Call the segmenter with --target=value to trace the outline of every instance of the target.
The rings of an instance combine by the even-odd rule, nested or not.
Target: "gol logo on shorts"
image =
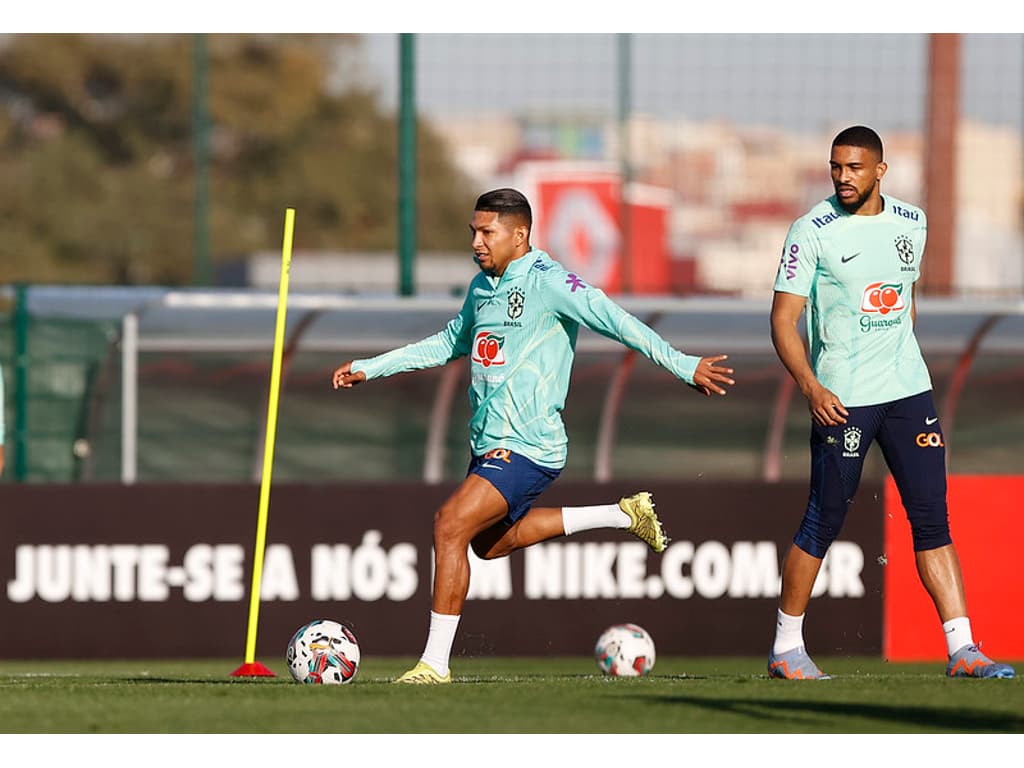
[[[493,449],[484,454],[483,458],[487,460],[501,460],[507,463],[511,463],[511,452],[509,449],[501,448]]]
[[[940,434],[935,432],[926,433],[921,433],[917,434],[915,442],[920,447],[944,447],[944,443]]]

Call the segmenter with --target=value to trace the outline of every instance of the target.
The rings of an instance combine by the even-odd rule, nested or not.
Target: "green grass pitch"
[[[293,683],[282,660],[258,659],[274,672],[276,677],[238,678],[230,676],[242,660],[0,661],[0,732],[8,734],[814,734],[1024,734],[1024,680],[946,679],[942,664],[891,664],[872,658],[821,657],[817,662],[834,677],[829,681],[788,682],[768,679],[761,658],[659,658],[652,673],[644,678],[609,678],[601,675],[590,658],[454,658],[452,686],[398,686],[389,682],[416,659],[364,659],[355,680],[347,686],[312,686]]]

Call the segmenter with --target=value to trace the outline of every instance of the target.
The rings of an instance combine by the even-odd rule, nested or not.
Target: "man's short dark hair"
[[[883,158],[883,146],[879,135],[871,128],[864,126],[853,126],[845,129],[836,136],[832,143],[832,147],[843,146],[850,146],[863,148],[877,153],[880,162]]]
[[[532,209],[526,197],[520,191],[510,188],[502,188],[486,192],[478,197],[475,207],[475,211],[496,212],[500,217],[511,216],[522,219],[528,228],[532,228]]]

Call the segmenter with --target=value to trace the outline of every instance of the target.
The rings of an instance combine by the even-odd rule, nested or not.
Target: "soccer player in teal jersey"
[[[880,183],[886,171],[881,140],[871,128],[856,126],[841,131],[832,142],[830,166],[835,193],[791,224],[777,272],[771,318],[772,341],[781,360],[807,400],[811,416],[811,482],[807,509],[784,564],[775,639],[767,662],[770,676],[788,679],[826,679],[804,647],[803,620],[817,574],[828,548],[838,535],[858,485],[866,450],[876,440],[897,486],[911,526],[918,574],[936,608],[947,641],[949,676],[1014,677],[1013,667],[991,661],[973,641],[959,560],[949,532],[944,441],[932,398],[930,376],[915,338],[915,290],[926,240],[926,216],[920,208],[880,193]],[[798,321],[806,306],[809,356],[798,330]]]
[[[435,575],[428,638],[419,663],[395,682],[425,684],[450,682],[449,657],[469,585],[469,546],[482,559],[498,558],[547,539],[597,528],[625,528],[660,553],[668,542],[646,491],[620,500],[617,504],[558,508],[532,507],[532,502],[550,485],[565,465],[568,443],[562,417],[580,324],[640,352],[706,396],[725,393],[734,370],[719,365],[727,355],[700,358],[677,352],[652,329],[529,242],[533,218],[528,200],[517,190],[498,189],[479,196],[471,225],[474,259],[480,270],[471,283],[460,312],[436,335],[372,358],[345,362],[332,375],[335,390],[405,371],[443,365],[460,357],[470,357],[470,465],[466,478],[436,512],[434,520]]]

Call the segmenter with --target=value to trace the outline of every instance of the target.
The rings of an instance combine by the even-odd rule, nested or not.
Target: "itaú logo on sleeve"
[[[867,313],[877,313],[884,315],[905,309],[906,305],[902,297],[904,286],[900,283],[888,283],[879,281],[867,285],[864,290],[861,303],[861,311]]]
[[[486,331],[482,331],[477,334],[473,345],[472,360],[486,367],[506,364],[503,348],[506,337]]]

